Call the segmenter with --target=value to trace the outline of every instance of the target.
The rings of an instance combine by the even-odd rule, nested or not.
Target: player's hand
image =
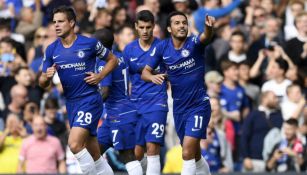
[[[92,72],[88,72],[84,73],[88,76],[85,78],[84,77],[85,82],[91,85],[97,85],[102,79],[100,75]]]
[[[166,75],[167,74],[155,74],[157,75],[152,75],[151,82],[158,85],[162,85],[165,79]]]
[[[206,14],[205,21],[206,26],[211,27],[213,27],[215,22],[215,18],[212,16],[208,16],[210,15]]]
[[[48,79],[51,79],[54,75],[56,72],[56,64],[53,64],[51,67],[47,68],[46,74]]]

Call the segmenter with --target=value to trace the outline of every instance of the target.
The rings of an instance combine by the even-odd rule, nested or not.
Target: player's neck
[[[177,50],[182,48],[186,40],[186,38],[183,40],[181,40],[172,36],[172,41],[175,49]]]
[[[77,38],[77,36],[74,32],[73,34],[70,34],[65,37],[61,38],[61,41],[63,45],[63,47],[68,48],[72,46],[74,42]]]
[[[138,40],[139,42],[140,47],[145,51],[149,50],[153,41],[154,41],[154,37],[152,37],[148,40],[144,40],[140,39]]]

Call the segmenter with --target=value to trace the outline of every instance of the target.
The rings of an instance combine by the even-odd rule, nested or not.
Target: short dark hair
[[[57,99],[53,98],[48,98],[45,102],[45,106],[44,104],[45,109],[58,109],[59,107],[59,105]]]
[[[9,19],[1,18],[0,19],[0,30],[6,29],[4,30],[10,31],[11,29],[10,24],[10,20]]]
[[[148,10],[143,10],[139,12],[138,12],[136,16],[136,23],[138,23],[138,21],[151,22],[153,25],[155,20],[153,13]]]
[[[52,15],[52,19],[54,16],[54,14],[58,13],[62,13],[66,14],[68,21],[74,20],[72,21],[76,22],[76,16],[75,12],[73,8],[68,6],[61,6],[59,7],[58,7],[54,9]]]
[[[102,29],[100,29],[95,32],[93,36],[101,42],[104,46],[110,50],[112,49],[112,47],[114,40],[114,35],[112,31],[108,29],[104,28]]]
[[[244,42],[246,41],[246,38],[243,32],[239,30],[232,32],[231,37],[234,36],[241,36],[242,37]]]
[[[183,13],[178,11],[174,11],[170,13],[167,18],[167,27],[171,26],[171,18],[174,16],[181,15],[179,16],[183,16],[187,19],[185,20],[188,20],[186,15]]]
[[[29,67],[25,66],[20,66],[16,69],[15,74],[16,75],[18,75],[21,71],[22,70],[30,70]]]
[[[298,120],[293,118],[291,118],[287,120],[284,122],[292,126],[298,127]]]
[[[230,60],[228,59],[226,59],[221,62],[221,66],[219,67],[221,67],[221,71],[223,72],[234,66],[236,66],[237,68],[238,64],[237,63]]]
[[[274,61],[278,64],[278,65],[280,69],[284,70],[284,75],[286,73],[289,68],[289,65],[287,61],[282,58],[279,58]]]

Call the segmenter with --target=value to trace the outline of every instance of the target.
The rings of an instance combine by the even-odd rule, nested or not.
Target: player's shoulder
[[[80,39],[77,40],[81,43],[88,44],[94,44],[95,45],[98,41],[96,38],[84,36],[85,35],[78,35],[76,36]]]
[[[60,43],[60,39],[58,37],[57,39],[47,46],[46,51],[46,52],[55,50],[57,45]]]

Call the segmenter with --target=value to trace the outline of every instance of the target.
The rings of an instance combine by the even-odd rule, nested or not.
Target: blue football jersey
[[[229,112],[236,111],[242,111],[245,107],[249,107],[249,102],[244,90],[240,85],[237,85],[235,89],[230,89],[223,84],[222,84],[221,88],[220,97],[220,102],[221,106],[224,110]]]
[[[141,79],[141,71],[145,66],[147,62],[151,59],[151,55],[154,55],[157,51],[156,46],[160,41],[155,38],[149,50],[145,51],[141,48],[139,43],[139,39],[137,39],[132,42],[125,47],[123,54],[128,63],[131,83],[132,83],[131,100],[134,102],[139,113],[144,113],[156,111],[168,111],[167,102],[167,98],[166,85],[165,81],[162,85],[157,85],[150,82],[146,82]],[[164,71],[163,67],[157,66],[155,71],[160,73]]]
[[[130,100],[128,93],[128,84],[129,80],[128,73],[128,67],[124,58],[120,52],[113,52],[118,59],[118,67],[110,74],[102,80],[99,84],[100,87],[109,87],[109,93],[108,97],[105,102],[105,111],[107,114],[107,119],[114,120],[119,123],[128,123],[135,120],[137,116],[135,115],[136,111],[135,107]],[[105,67],[106,62],[97,58],[97,72],[99,72]]]
[[[203,43],[201,43],[198,36],[191,36],[186,39],[184,44],[181,49],[176,50],[173,45],[171,37],[162,41],[156,46],[156,50],[155,54],[151,55],[150,61],[148,63],[149,67],[156,68],[160,63],[164,63],[162,66],[166,67],[167,71],[167,75],[169,80],[171,84],[172,91],[172,95],[174,102],[174,114],[178,113],[185,113],[192,110],[203,110],[205,103],[209,98],[205,91],[204,82],[204,59],[203,54],[205,46]]]
[[[97,57],[101,59],[106,59],[110,51],[102,45],[99,41],[93,38],[89,38],[81,35],[77,35],[77,38],[74,42],[71,47],[65,49],[60,39],[58,39],[47,47],[44,57],[43,62],[43,66],[42,71],[46,72],[47,68],[51,67],[54,64],[56,64],[56,68],[61,82],[64,90],[64,96],[68,99],[72,99],[87,96],[92,93],[97,92],[99,86],[95,85],[91,85],[85,82],[84,79],[87,75],[84,73],[89,72],[95,72],[96,58]]]

